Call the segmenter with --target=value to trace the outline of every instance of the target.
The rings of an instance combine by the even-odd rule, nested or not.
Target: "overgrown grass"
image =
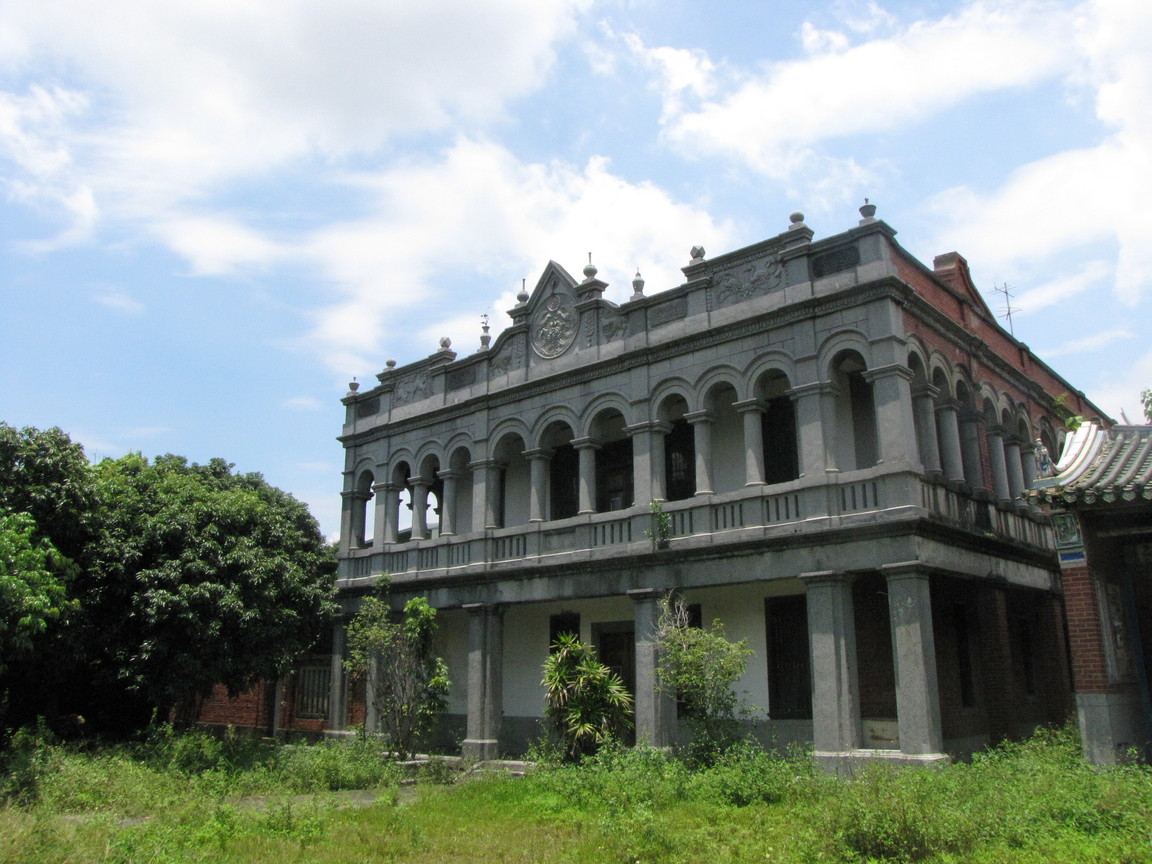
[[[610,747],[581,764],[538,768],[525,777],[489,776],[464,782],[420,785],[416,793],[396,794],[397,773],[383,762],[378,747],[364,740],[295,747],[162,733],[143,745],[86,753],[41,741],[23,764],[24,782],[6,781],[11,803],[0,809],[0,862],[330,862],[403,861],[418,864],[465,860],[480,862],[645,862],[901,862],[1031,864],[1054,862],[1152,862],[1152,773],[1140,766],[1098,771],[1082,764],[1074,730],[1040,732],[1027,742],[1001,746],[972,761],[935,770],[871,767],[848,781],[820,774],[802,752],[779,759],[752,745],[737,746],[707,769],[693,770],[665,751]],[[334,790],[362,785],[374,788],[367,807],[347,808]]]

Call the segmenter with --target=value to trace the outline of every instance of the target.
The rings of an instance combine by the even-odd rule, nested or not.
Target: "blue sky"
[[[1152,380],[1152,4],[1144,0],[1069,2],[700,2],[696,0],[328,0],[193,0],[177,4],[147,0],[8,0],[0,8],[0,419],[13,425],[64,428],[94,457],[174,452],[202,462],[218,455],[306,500],[329,536],[338,529],[343,397],[352,376],[370,384],[387,359],[407,363],[433,353],[444,335],[461,355],[478,348],[482,313],[501,329],[523,278],[531,287],[550,258],[577,274],[591,251],[610,300],[625,300],[638,266],[649,294],[676,286],[693,244],[716,254],[777,234],[800,209],[819,238],[853,227],[865,196],[921,261],[954,249],[964,255],[994,311],[1005,307],[994,286],[1010,286],[1015,335],[1111,415],[1140,419],[1138,395]]]

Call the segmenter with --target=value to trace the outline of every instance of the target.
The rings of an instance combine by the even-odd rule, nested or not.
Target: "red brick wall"
[[[1065,569],[1063,573],[1064,599],[1068,629],[1069,648],[1071,652],[1074,687],[1078,693],[1104,693],[1110,690],[1103,632],[1095,578],[1087,566]]]

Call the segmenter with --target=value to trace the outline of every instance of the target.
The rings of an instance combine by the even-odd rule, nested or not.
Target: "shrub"
[[[632,699],[619,676],[598,660],[594,648],[569,632],[559,636],[544,666],[543,685],[546,699],[545,720],[551,731],[563,741],[566,758],[576,759],[594,752],[605,742],[617,738],[631,725]]]

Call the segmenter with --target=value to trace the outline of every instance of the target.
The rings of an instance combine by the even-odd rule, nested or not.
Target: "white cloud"
[[[1069,341],[1059,346],[1044,349],[1038,353],[1042,358],[1047,359],[1063,356],[1089,353],[1105,347],[1113,346],[1116,342],[1135,338],[1136,334],[1128,328],[1123,327],[1106,330]]]
[[[295,396],[284,400],[283,406],[294,410],[315,411],[326,410],[330,407],[325,403],[313,396]]]
[[[1147,107],[1152,101],[1152,56],[1145,47],[1152,39],[1152,7],[1138,0],[1101,0],[1084,7],[1078,48],[1084,52],[1089,84],[1095,88],[1097,116],[1106,127],[1098,145],[1055,153],[1019,167],[995,191],[984,193],[962,186],[935,196],[928,206],[941,217],[940,237],[990,268],[1017,273],[1028,273],[1038,258],[1090,245],[1096,257],[1101,243],[1116,244],[1113,284],[1115,298],[1130,306],[1137,304],[1152,285],[1152,209],[1148,206],[1146,190],[1152,189],[1152,124]]]
[[[1106,260],[1093,260],[1086,263],[1076,271],[1063,274],[1040,285],[1014,295],[1012,302],[1014,313],[1031,314],[1052,306],[1063,303],[1091,288],[1098,286],[1112,276],[1114,267]]]
[[[125,292],[113,290],[109,290],[96,295],[93,299],[96,303],[129,315],[141,315],[145,310],[145,306]]]
[[[98,211],[141,221],[242,173],[264,171],[305,156],[324,159],[375,150],[397,134],[438,129],[453,121],[483,126],[502,114],[508,101],[536,89],[553,60],[554,44],[572,31],[576,15],[589,0],[491,0],[480,5],[437,0],[414,4],[351,0],[318,5],[304,0],[238,0],[189,4],[118,0],[96,5],[56,0],[0,5],[0,28],[7,51],[0,56],[0,74],[8,71],[9,92],[0,94],[0,156],[19,168],[22,195],[66,203],[89,187]],[[85,86],[65,88],[58,80],[84,80]]]
[[[810,53],[802,59],[772,64],[761,74],[738,81],[728,93],[693,110],[671,111],[666,131],[668,139],[686,152],[702,156],[727,155],[772,178],[785,178],[798,172],[811,177],[826,169],[830,160],[814,148],[826,139],[882,132],[889,134],[902,127],[922,124],[941,111],[979,94],[1036,83],[1066,69],[1075,33],[1072,16],[1051,14],[1052,3],[971,4],[937,21],[915,21],[892,35],[854,43],[853,38],[879,28],[891,30],[891,22],[877,9],[871,23],[858,22],[851,33],[822,31],[809,24],[802,32],[803,45]],[[859,175],[862,170],[849,159],[831,163],[841,174]],[[679,93],[669,88],[668,99],[678,98]]]

